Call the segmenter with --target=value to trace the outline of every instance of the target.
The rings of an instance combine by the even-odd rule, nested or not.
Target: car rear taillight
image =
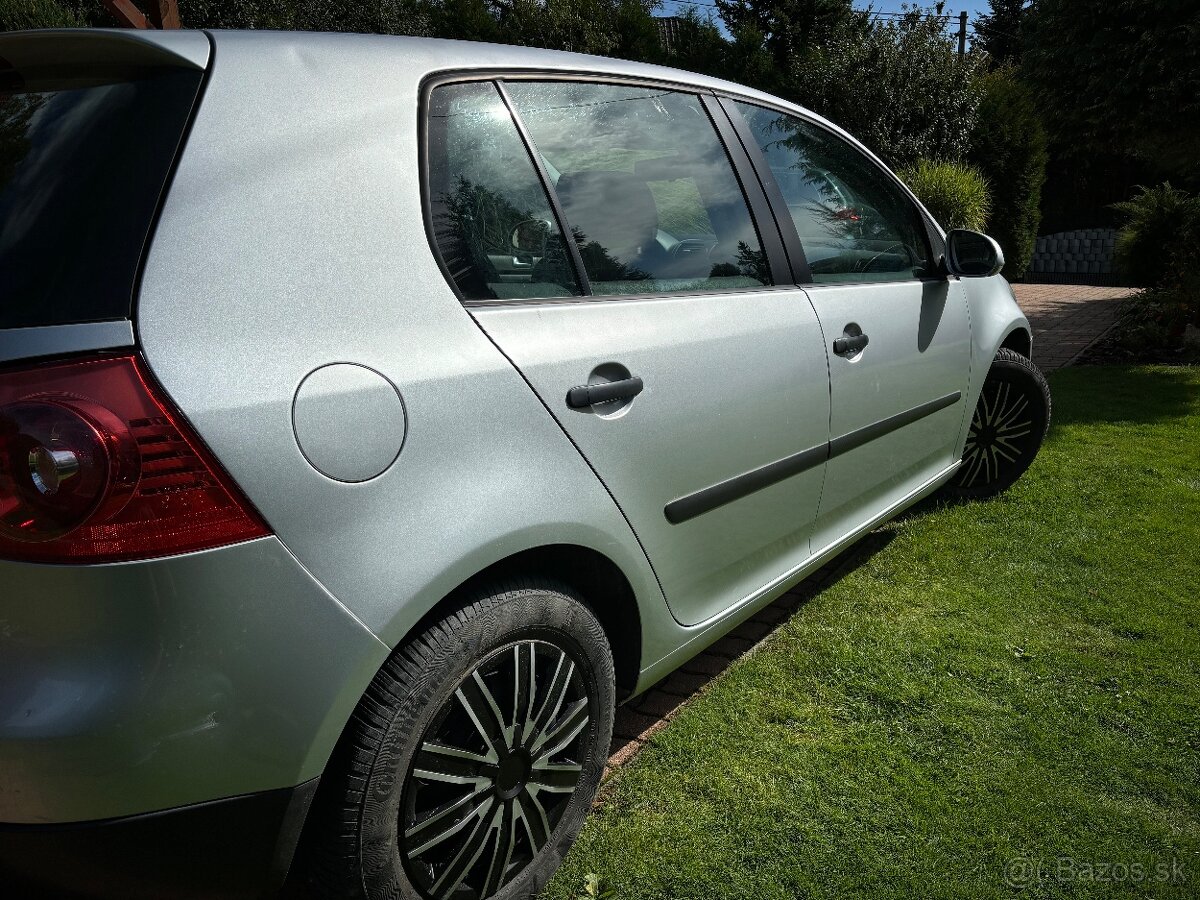
[[[140,559],[219,546],[270,534],[267,526],[148,377],[138,356],[127,355],[45,364],[0,372],[0,558],[59,563],[86,563]]]

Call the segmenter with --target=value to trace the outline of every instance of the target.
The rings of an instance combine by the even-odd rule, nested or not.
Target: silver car
[[[535,894],[555,869],[588,812],[609,756],[614,707],[648,688],[881,522],[937,490],[983,498],[1007,488],[1032,462],[1048,426],[1050,399],[993,240],[967,231],[944,233],[910,192],[862,144],[808,111],[746,87],[658,67],[529,49],[417,39],[316,34],[62,31],[0,36],[0,853],[6,886],[117,898],[258,896],[285,888],[327,897],[515,898]]]

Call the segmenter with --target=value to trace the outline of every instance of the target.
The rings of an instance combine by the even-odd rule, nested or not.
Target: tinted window
[[[742,192],[716,131],[697,96],[651,88],[571,82],[512,82],[505,84],[552,179],[569,228],[580,249],[593,294],[614,294],[736,289],[771,283],[766,262]]]
[[[495,86],[491,82],[445,85],[432,91],[429,125],[429,196],[435,244],[449,273],[465,299],[504,299],[577,295],[581,293],[568,252],[535,169],[515,125]]]
[[[176,70],[136,78],[65,72],[37,76],[4,69],[0,65],[0,328],[51,325],[129,317],[138,264],[170,166],[199,87],[200,72]]]
[[[849,143],[830,132],[796,117],[738,102],[737,107],[748,122],[781,191],[800,238],[815,282],[868,282],[917,279],[930,275],[928,239],[918,209],[901,189],[882,169]]]

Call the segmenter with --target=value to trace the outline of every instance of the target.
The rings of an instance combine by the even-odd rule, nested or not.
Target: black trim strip
[[[793,283],[800,285],[812,283],[812,274],[794,223],[781,190],[747,121],[734,104],[740,101],[732,97],[717,95],[717,101],[731,124],[761,185],[775,219],[789,260]]]
[[[669,523],[678,524],[815,467],[825,462],[828,457],[828,444],[822,444],[776,461],[759,468],[711,486],[667,504],[663,511]]]
[[[523,120],[519,114],[502,80],[497,79],[494,84],[502,100],[510,115],[539,178],[557,222],[559,232],[567,249],[576,273],[577,282],[584,296],[590,296],[592,292],[589,278],[576,240],[567,220],[557,194],[556,188],[549,175],[545,162]]]
[[[939,411],[954,405],[961,399],[961,392],[956,392],[922,404],[833,439],[829,443],[829,459],[834,458]]]
[[[779,227],[761,183],[743,145],[717,98],[708,94],[700,94],[700,100],[725,150],[732,171],[738,183],[755,227],[761,250],[765,254],[774,284],[787,284],[792,282],[791,269]]]
[[[664,515],[670,524],[679,524],[808,470],[941,410],[955,405],[962,397],[961,392],[956,392],[922,404],[836,438],[822,445],[805,450],[729,479],[668,503],[664,509]]]

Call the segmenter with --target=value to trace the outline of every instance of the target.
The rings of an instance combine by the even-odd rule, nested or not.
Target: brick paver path
[[[1034,359],[1044,371],[1050,371],[1072,363],[1114,323],[1123,300],[1135,293],[1136,289],[1116,287],[1098,287],[1073,285],[1019,284],[1013,286],[1018,303],[1029,319],[1033,330]]]
[[[877,547],[880,537],[873,533],[779,598],[659,684],[617,711],[609,762],[610,768],[625,764],[685,704],[737,658],[758,648],[761,641],[791,616],[800,605],[851,570]],[[1013,286],[1017,300],[1033,327],[1035,360],[1046,372],[1070,364],[1114,323],[1122,300],[1134,293],[1128,288],[1025,284]]]

